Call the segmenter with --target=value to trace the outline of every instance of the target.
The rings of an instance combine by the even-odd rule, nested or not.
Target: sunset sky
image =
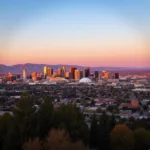
[[[113,66],[150,67],[150,0],[0,0],[0,64],[12,65],[22,63],[33,63],[56,64],[64,64],[88,66]]]

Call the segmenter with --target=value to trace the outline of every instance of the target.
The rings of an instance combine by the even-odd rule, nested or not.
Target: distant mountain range
[[[43,72],[43,67],[45,66],[55,69],[53,70],[57,70],[57,69],[62,67],[63,65],[60,64],[56,65],[40,64],[35,64],[28,63],[24,64],[18,64],[10,66],[5,66],[7,65],[0,64],[0,74],[4,74],[9,72],[17,74],[18,72],[18,74],[22,73],[23,68],[24,69],[27,69],[28,72]],[[91,71],[103,71],[103,70],[115,72],[133,72],[150,71],[150,68],[142,68],[120,67],[106,67],[103,66],[99,67],[89,67]],[[82,70],[83,69],[87,67],[87,66],[70,65],[65,65],[68,69],[72,67],[75,67]]]

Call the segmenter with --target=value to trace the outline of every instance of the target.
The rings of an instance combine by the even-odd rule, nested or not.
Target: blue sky
[[[107,65],[111,65],[110,59],[114,61],[114,65],[120,63],[115,60],[118,58],[123,58],[124,55],[127,59],[124,58],[119,65],[128,67],[129,63],[133,66],[137,64],[140,66],[148,66],[149,43],[150,35],[150,0],[0,0],[0,29],[1,49],[6,50],[2,52],[1,51],[2,63],[12,64],[17,63],[30,62],[56,63],[55,58],[62,61],[57,63],[68,63],[77,64],[90,65],[88,60],[90,57],[91,64],[95,66],[100,64],[104,65],[105,61],[103,60],[109,60]],[[76,62],[79,53],[83,53]],[[48,54],[53,54],[54,57],[47,57]],[[16,58],[23,56],[25,58],[21,60]],[[30,52],[32,51],[35,55],[31,57]],[[81,60],[85,54],[85,60]],[[132,57],[127,54],[127,53],[131,53]],[[71,58],[72,53],[75,59]],[[110,54],[111,52],[114,52],[111,57]],[[137,59],[133,56],[137,54]],[[73,53],[69,51],[72,49]],[[93,55],[93,48],[95,53]]]

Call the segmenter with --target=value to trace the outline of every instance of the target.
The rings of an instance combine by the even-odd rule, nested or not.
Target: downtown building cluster
[[[43,68],[43,72],[28,72],[28,70],[27,69],[23,69],[22,74],[14,75],[10,73],[6,74],[3,79],[0,80],[0,84],[2,81],[9,82],[14,82],[20,80],[24,81],[31,80],[35,82],[35,81],[44,80],[52,78],[60,78],[65,79],[71,81],[78,81],[83,78],[88,78],[92,80],[93,81],[97,81],[101,79],[119,79],[119,73],[113,73],[105,71],[91,71],[90,68],[87,67],[83,69],[82,70],[75,67],[68,68],[65,66],[63,66],[59,68],[55,69],[45,66]]]
[[[88,68],[88,67],[83,70],[80,70],[74,67],[73,67],[69,69],[65,66],[63,66],[54,71],[54,69],[52,68],[50,68],[46,66],[44,66],[43,70],[44,71],[40,73],[32,72],[29,76],[26,69],[23,70],[23,80],[30,79],[34,80],[34,81],[42,79],[44,79],[52,77],[52,78],[59,77],[72,80],[79,80],[85,77],[88,78],[89,78],[96,81],[101,78],[105,79],[112,78],[119,79],[119,73],[116,73],[113,75],[106,71],[102,71],[102,73],[101,73],[98,71],[90,72],[90,68]]]

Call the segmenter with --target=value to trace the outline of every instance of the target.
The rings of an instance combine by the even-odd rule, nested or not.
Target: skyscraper
[[[44,66],[43,72],[45,77],[46,75],[47,77],[47,66]]]
[[[85,68],[85,77],[89,77],[90,75],[90,69],[89,68]]]
[[[84,71],[80,70],[79,73],[80,71],[80,79],[84,77]]]
[[[58,76],[62,77],[62,68],[58,68]]]
[[[25,69],[23,69],[23,80],[26,80],[27,78],[27,70]]]
[[[53,75],[53,69],[52,68],[48,68],[47,71],[47,76],[50,77]]]
[[[32,80],[35,81],[37,81],[37,73],[36,72],[32,72],[31,77],[32,75]]]
[[[119,73],[115,73],[115,79],[119,79]]]
[[[80,78],[80,71],[76,69],[75,72],[75,80],[79,80]]]
[[[107,79],[108,79],[109,75],[109,73],[105,71],[102,71],[102,78]]]
[[[66,70],[66,66],[62,66],[62,77],[65,77]]]
[[[96,71],[94,73],[94,78],[97,79],[98,79],[99,75],[99,73],[100,72]]]
[[[78,68],[70,68],[71,78],[71,79],[75,79],[75,70]]]
[[[70,72],[66,72],[65,74],[65,78],[68,79],[70,78]]]

